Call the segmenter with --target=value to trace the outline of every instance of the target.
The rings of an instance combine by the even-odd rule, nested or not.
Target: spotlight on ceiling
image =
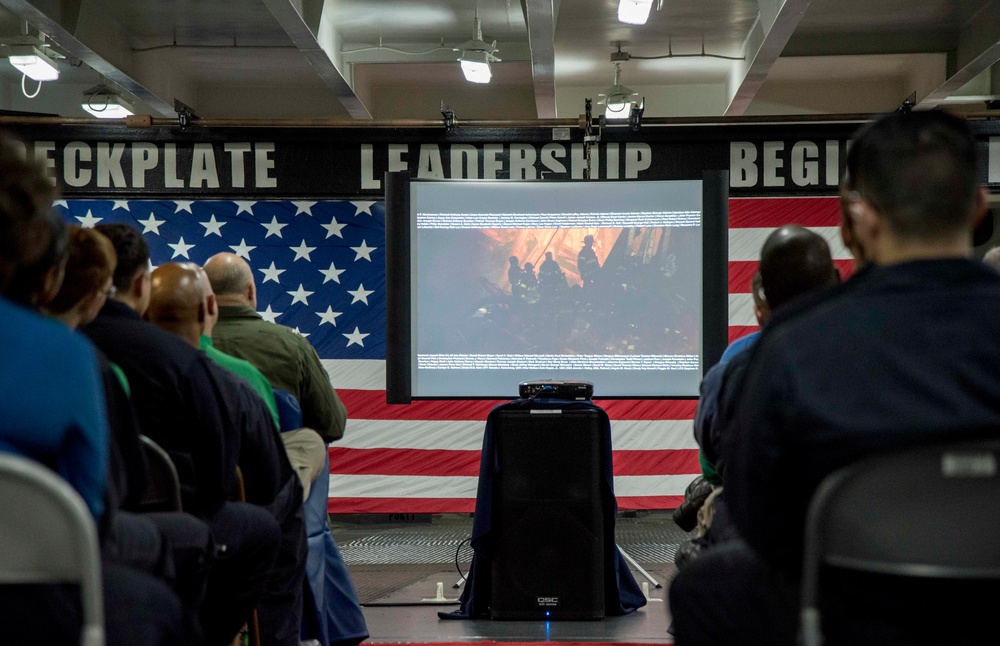
[[[30,78],[36,81],[51,81],[59,79],[59,71],[56,61],[52,58],[38,46],[26,44],[24,45],[14,45],[10,47],[9,62],[17,69]]]
[[[620,22],[638,25],[645,24],[648,18],[653,2],[653,0],[620,0],[618,11],[618,18]]]
[[[85,91],[81,103],[81,107],[94,117],[107,119],[122,118],[133,115],[135,109],[133,105],[124,99],[118,94],[104,85],[97,85]]]
[[[474,21],[474,28],[473,39],[464,43],[455,49],[455,51],[462,51],[462,56],[458,59],[466,80],[476,83],[489,83],[492,76],[490,64],[494,62],[498,62],[502,60],[495,56],[495,52],[499,51],[496,47],[496,40],[491,45],[483,41],[482,36],[481,24],[477,9]]]
[[[597,103],[605,105],[605,119],[617,119],[624,120],[629,118],[632,104],[631,97],[639,94],[629,88],[620,84],[620,80],[621,68],[619,63],[615,63],[615,69],[614,84],[597,95],[605,98]]]

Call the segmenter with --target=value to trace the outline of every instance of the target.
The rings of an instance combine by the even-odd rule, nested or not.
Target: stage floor
[[[418,642],[515,641],[670,643],[668,610],[665,602],[667,586],[675,571],[672,561],[677,544],[689,537],[673,523],[669,511],[622,513],[616,524],[616,543],[655,580],[649,583],[649,603],[634,614],[597,621],[542,621],[440,620],[437,612],[455,610],[460,590],[453,587],[461,578],[454,561],[466,572],[473,551],[467,546],[473,523],[468,513],[410,517],[349,516],[332,518],[333,534],[340,547],[358,593],[371,636],[369,642],[394,643]],[[637,568],[631,568],[639,584],[650,581]],[[438,601],[438,582],[445,601]]]

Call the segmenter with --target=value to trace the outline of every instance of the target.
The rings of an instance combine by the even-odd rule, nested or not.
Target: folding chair
[[[242,646],[244,633],[250,646],[261,646],[261,641],[259,623],[257,610],[254,609],[244,628],[235,638],[231,646]],[[241,502],[246,502],[245,484],[242,469],[237,464],[236,471],[236,478],[234,484],[234,489],[230,496],[230,500]]]
[[[148,474],[146,490],[140,504],[141,511],[182,511],[181,493],[179,477],[175,465],[167,452],[154,441],[146,436],[140,436],[148,465]]]
[[[10,454],[0,454],[0,580],[2,584],[78,583],[80,587],[83,617],[80,641],[81,646],[103,646],[105,642],[104,614],[100,554],[95,523],[85,503],[72,487],[47,468],[31,460]]]
[[[806,521],[800,632],[804,646],[820,646],[823,640],[820,604],[821,587],[820,574],[823,566],[858,572],[937,580],[975,580],[1000,579],[1000,516],[997,512],[1000,495],[1000,440],[924,447],[874,457],[834,472],[823,481],[811,500]]]

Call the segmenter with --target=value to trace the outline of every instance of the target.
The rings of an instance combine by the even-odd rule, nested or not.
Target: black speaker
[[[598,409],[573,410],[500,410],[493,424],[498,474],[494,479],[493,524],[495,553],[492,565],[492,592],[491,615],[493,619],[561,619],[592,620],[604,618],[604,563],[603,506],[601,500],[601,452],[602,412]]]

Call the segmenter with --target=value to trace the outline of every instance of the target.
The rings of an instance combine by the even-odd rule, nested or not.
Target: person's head
[[[759,325],[763,326],[767,321],[770,315],[770,309],[768,305],[763,287],[761,273],[758,269],[754,274],[751,281],[751,292],[753,300],[753,305],[754,313]]]
[[[111,241],[118,261],[112,278],[115,292],[112,298],[128,305],[141,314],[145,313],[149,303],[150,256],[148,247],[139,230],[124,224],[96,225],[95,229]]]
[[[46,307],[46,311],[75,328],[87,324],[96,317],[106,299],[114,290],[113,277],[117,262],[113,245],[105,236],[96,230],[70,226],[68,250],[65,266],[65,277],[59,291]]]
[[[206,309],[203,334],[211,337],[214,328],[219,318],[219,313],[217,300],[210,281],[205,271],[201,266],[197,268],[203,291],[203,295]]]
[[[971,255],[971,231],[985,213],[985,194],[978,182],[976,144],[968,125],[961,119],[940,110],[885,115],[859,131],[847,156],[842,198],[844,215],[848,221],[849,248],[854,244],[864,258],[880,265],[913,259]]]
[[[553,260],[553,253],[551,252],[545,252],[545,256],[546,260]]]
[[[509,260],[509,265],[514,268],[518,267],[519,263],[517,256],[510,256],[508,260]]]
[[[1000,270],[1000,246],[996,246],[987,251],[983,258],[983,262],[989,266],[997,270]]]
[[[533,269],[534,269],[533,263],[529,262],[526,262],[523,268],[525,272],[529,273],[533,273]]]
[[[586,235],[584,239],[584,246],[589,247],[593,246],[594,242],[594,236],[592,235]]]
[[[9,283],[20,268],[30,266],[42,260],[42,256],[53,247],[52,237],[55,224],[52,220],[59,220],[52,212],[52,201],[56,195],[56,189],[47,177],[41,165],[25,158],[24,148],[7,135],[0,133],[0,294],[7,295]]]
[[[151,293],[146,318],[152,323],[179,336],[195,348],[199,346],[206,316],[205,293],[200,276],[200,269],[193,263],[167,263],[154,270],[151,275]]]
[[[768,307],[771,313],[793,299],[806,293],[832,285],[839,281],[839,274],[833,263],[828,243],[822,236],[799,225],[786,225],[778,228],[768,236],[762,248],[760,266],[761,284]]]
[[[204,270],[210,282],[219,306],[246,305],[256,308],[257,303],[255,286],[252,271],[248,263],[241,257],[234,253],[225,252],[214,255],[204,264]]]
[[[47,305],[56,295],[63,281],[65,273],[64,269],[65,265],[69,238],[65,222],[55,214],[50,212],[44,219],[48,242],[40,255],[33,261],[17,268],[10,280],[4,294],[9,299],[33,310],[39,310]]]

